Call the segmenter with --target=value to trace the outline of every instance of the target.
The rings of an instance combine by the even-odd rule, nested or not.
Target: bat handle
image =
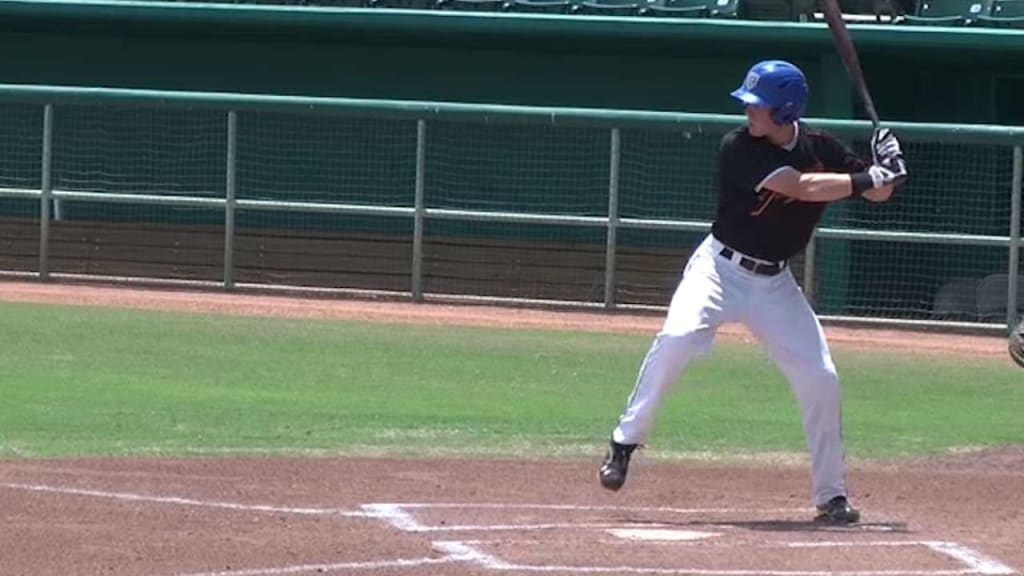
[[[862,96],[866,111],[874,129],[878,129],[880,124],[880,120],[869,93],[864,90]]]

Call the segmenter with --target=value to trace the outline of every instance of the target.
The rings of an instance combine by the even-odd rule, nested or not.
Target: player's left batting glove
[[[903,155],[900,143],[890,129],[886,128],[879,128],[874,131],[871,141],[872,160],[873,164],[884,165],[890,160],[897,158],[902,159]]]

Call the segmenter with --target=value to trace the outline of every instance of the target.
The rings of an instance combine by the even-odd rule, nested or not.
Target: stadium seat
[[[573,11],[579,14],[610,16],[632,16],[640,13],[642,2],[644,6],[647,3],[636,0],[583,0],[574,6]]]
[[[1008,297],[1008,286],[1009,276],[1005,273],[996,273],[985,277],[978,286],[977,297],[977,306],[979,314],[985,321],[1000,321],[1006,317]],[[1018,313],[1024,312],[1024,276],[1018,276],[1017,291],[1018,295],[1017,308]]]
[[[755,20],[786,21],[805,21],[813,19],[815,0],[743,0],[739,7],[739,16],[744,19]]]
[[[1001,27],[1024,28],[1024,0],[996,0],[992,7],[990,15],[978,15],[976,23],[983,26]]]
[[[547,13],[562,14],[570,12],[573,5],[569,0],[512,0],[507,9],[513,12],[536,13]]]
[[[884,15],[889,22],[896,16],[911,12],[916,8],[913,1],[907,2],[903,0],[840,0],[840,6],[844,16],[847,20],[865,22],[865,16],[876,21],[882,21]]]
[[[369,0],[304,0],[308,5],[312,5],[330,7],[348,7],[352,8],[367,7],[371,5]]]
[[[914,14],[917,8],[915,0],[883,0],[884,4],[888,4],[888,9],[881,9],[880,12],[888,12],[895,16],[903,16],[907,14]]]
[[[641,9],[641,14],[645,16],[664,17],[701,18],[710,16],[710,11],[708,5],[708,0],[656,0],[655,2],[648,4]]]
[[[429,10],[436,9],[439,3],[438,0],[369,0],[369,5],[378,8],[382,8],[420,10]]]
[[[734,18],[738,17],[739,7],[739,0],[708,0],[708,5],[711,17],[726,18]]]
[[[958,26],[972,23],[981,16],[986,16],[990,14],[991,6],[991,0],[918,0],[916,14],[908,14],[904,16],[905,23],[916,25]]]
[[[933,299],[931,314],[932,320],[953,321],[968,321],[973,322],[979,320],[978,299],[978,290],[982,279],[966,277],[954,278],[944,283],[936,293]]]
[[[498,12],[505,11],[507,4],[506,0],[442,0],[441,7],[463,11]]]

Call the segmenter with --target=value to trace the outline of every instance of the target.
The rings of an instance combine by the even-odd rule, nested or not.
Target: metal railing
[[[606,228],[604,308],[615,308],[617,231],[631,229],[700,232],[710,229],[710,221],[628,218],[618,216],[622,128],[669,128],[698,133],[721,133],[743,121],[743,116],[726,115],[402,101],[47,86],[0,85],[0,102],[40,104],[43,116],[41,188],[0,188],[0,198],[39,198],[40,207],[39,279],[51,277],[49,258],[51,207],[55,201],[72,200],[108,203],[213,208],[225,212],[223,288],[235,288],[234,265],[235,214],[238,210],[287,211],[328,214],[367,215],[413,219],[410,297],[423,301],[423,230],[427,220],[451,220],[592,227]],[[424,187],[427,135],[432,121],[454,119],[491,123],[607,128],[610,145],[607,216],[583,216],[428,208],[425,203]],[[417,121],[414,204],[410,206],[379,206],[340,203],[254,200],[237,198],[237,114],[244,111],[283,112]],[[110,193],[53,188],[53,143],[55,107],[83,104],[139,105],[224,111],[226,126],[226,165],[224,197]],[[1024,244],[1021,237],[1021,192],[1024,128],[984,125],[928,124],[893,122],[888,124],[906,140],[1005,145],[1013,148],[1013,178],[1007,192],[1011,199],[1009,236],[864,230],[822,226],[815,232],[815,239],[839,239],[1002,247],[1008,250],[1006,327],[1016,324],[1020,249]],[[811,119],[813,123],[836,134],[863,135],[871,130],[866,121]],[[814,244],[812,240],[805,259],[804,282],[809,292],[813,291],[815,271]],[[943,322],[833,317],[824,316],[828,319],[901,324],[939,324]],[[1003,328],[969,323],[949,323],[981,328]]]

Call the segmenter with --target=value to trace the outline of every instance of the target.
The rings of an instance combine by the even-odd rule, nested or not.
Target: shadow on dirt
[[[862,523],[847,525],[836,525],[811,521],[768,520],[757,521],[662,521],[640,520],[630,523],[664,527],[730,527],[754,531],[777,532],[835,532],[852,533],[873,532],[903,534],[913,533],[904,522],[890,522]]]

